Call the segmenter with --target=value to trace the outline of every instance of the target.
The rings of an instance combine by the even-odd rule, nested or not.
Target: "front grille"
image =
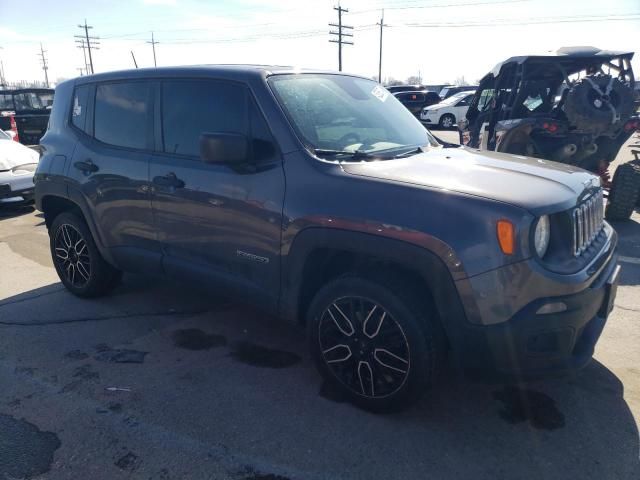
[[[586,251],[601,231],[603,227],[603,218],[604,214],[602,189],[593,194],[579,206],[574,209],[572,213],[573,231],[573,253],[575,257],[579,256]]]

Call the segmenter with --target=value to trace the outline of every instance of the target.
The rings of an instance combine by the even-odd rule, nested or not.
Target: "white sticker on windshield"
[[[389,94],[389,92],[384,88],[379,85],[376,85],[372,91],[372,95],[379,99],[380,101],[385,102]]]

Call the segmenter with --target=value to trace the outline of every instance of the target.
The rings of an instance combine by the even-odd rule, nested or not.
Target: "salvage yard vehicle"
[[[44,152],[35,176],[37,208],[44,213],[54,265],[64,287],[79,297],[97,297],[114,289],[123,271],[165,274],[195,280],[201,288],[227,293],[307,328],[311,353],[325,380],[358,406],[375,411],[399,409],[418,399],[436,380],[447,352],[460,366],[518,380],[576,370],[588,364],[614,302],[618,275],[616,233],[603,218],[603,195],[596,175],[572,166],[442,145],[389,91],[369,79],[344,74],[279,67],[237,65],[146,69],[97,74],[67,81],[57,86],[49,128],[41,143]]]
[[[617,170],[611,183],[608,168],[624,144],[640,126],[640,120],[636,114],[635,81],[631,63],[633,52],[610,52],[591,47],[566,47],[559,50],[556,55],[512,57],[499,64],[483,78],[467,112],[466,120],[460,123],[461,143],[473,147],[552,160],[580,167],[598,174],[604,187],[610,189],[606,210],[607,218],[613,220],[627,219],[640,202],[640,164],[637,160],[623,164]]]
[[[442,101],[422,109],[420,113],[420,120],[428,126],[433,125],[437,125],[442,128],[451,128],[456,126],[458,120],[464,118],[474,95],[474,91],[464,91],[453,95]]]
[[[13,141],[13,137],[10,133],[0,130],[0,209],[4,204],[11,203],[27,203],[33,201],[34,189],[34,185],[33,178],[39,158],[39,154],[33,150]]]
[[[53,104],[54,89],[41,88],[26,88],[10,90],[0,90],[0,130],[14,130],[17,134],[16,139],[25,145],[37,145],[40,139],[46,130],[51,108]]]
[[[423,108],[440,102],[440,98],[437,93],[432,91],[423,90],[421,91],[416,91],[395,93],[394,95],[413,115],[419,116]]]

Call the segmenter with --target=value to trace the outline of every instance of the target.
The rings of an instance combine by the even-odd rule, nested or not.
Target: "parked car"
[[[440,98],[436,92],[429,91],[423,90],[425,91],[416,91],[395,93],[394,95],[413,115],[419,116],[424,107],[440,102]]]
[[[0,130],[0,209],[3,204],[22,202],[33,202],[34,186],[33,178],[39,158],[39,154],[35,151],[24,146],[13,140],[13,134]]]
[[[488,370],[515,379],[572,371],[588,364],[614,301],[618,276],[616,231],[602,218],[602,191],[595,175],[570,166],[463,148],[444,148],[392,94],[371,80],[351,75],[264,66],[206,66],[130,70],[81,77],[58,85],[48,131],[42,139],[43,155],[36,173],[36,200],[49,232],[53,263],[64,287],[79,297],[97,297],[115,288],[122,271],[167,274],[197,281],[200,287],[225,292],[307,328],[311,353],[324,379],[354,403],[374,411],[398,409],[416,400],[436,379],[447,352],[463,368]]]
[[[419,91],[424,90],[427,88],[423,85],[415,84],[411,85],[400,85],[388,86],[384,87],[391,93],[394,93],[412,91]]]
[[[633,160],[618,166],[612,182],[607,168],[632,134],[640,128],[640,118],[636,112],[635,95],[633,89],[635,82],[632,64],[633,52],[613,52],[590,47],[564,47],[554,55],[512,57],[499,64],[482,79],[464,119],[460,126],[461,142],[473,147],[552,160],[577,166],[598,174],[605,189],[609,191],[606,214],[609,220],[626,220],[640,205],[640,161]]]
[[[428,125],[437,125],[443,128],[451,128],[456,126],[458,119],[463,119],[475,92],[464,91],[453,95],[442,101],[436,104],[423,108],[420,114],[420,120]]]
[[[477,88],[477,86],[455,86],[445,86],[440,90],[439,95],[443,101],[445,99],[462,92],[475,91]]]
[[[54,95],[54,89],[33,88],[11,90],[0,90],[0,130],[12,130],[11,117],[15,122],[18,136],[16,137],[23,145],[37,145],[40,139],[46,130]]]

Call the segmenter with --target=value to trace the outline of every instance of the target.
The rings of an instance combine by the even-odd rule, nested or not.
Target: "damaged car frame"
[[[471,147],[552,160],[577,166],[598,174],[604,187],[610,189],[606,218],[617,220],[628,218],[638,203],[640,196],[640,162],[629,162],[619,167],[611,183],[608,168],[623,145],[640,125],[640,121],[635,113],[637,105],[634,90],[635,81],[631,63],[634,53],[605,51],[590,47],[567,47],[558,50],[557,55],[512,57],[499,64],[482,79],[466,115],[466,119],[459,122],[461,143]]]

